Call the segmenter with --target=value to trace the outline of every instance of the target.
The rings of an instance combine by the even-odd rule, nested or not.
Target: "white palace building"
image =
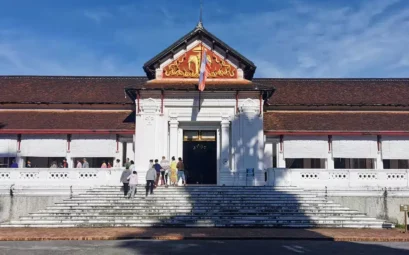
[[[135,77],[22,76],[0,76],[0,186],[8,189],[11,185],[29,187],[70,187],[118,184],[121,170],[116,168],[100,168],[103,161],[113,165],[118,158],[122,166],[127,158],[134,161],[142,183],[151,159],[183,157],[188,173],[188,184],[207,184],[231,186],[253,185],[292,186],[308,188],[340,188],[344,190],[367,187],[408,189],[409,131],[409,79],[303,79],[253,78],[256,71],[255,64],[211,34],[200,23],[192,31],[151,59],[143,66],[146,76]],[[199,94],[198,87],[199,67],[202,49],[207,52],[209,70],[205,90]],[[91,168],[76,168],[77,161],[85,157]],[[49,168],[55,161],[59,166],[66,158],[69,168]],[[11,168],[14,160],[18,167]]]
[[[235,192],[250,192],[246,186],[258,186],[251,188],[255,199],[260,195],[281,201],[294,199],[290,195],[277,196],[274,192],[287,189],[298,193],[299,203],[310,207],[315,203],[315,211],[332,206],[332,225],[328,225],[328,216],[313,215],[310,222],[324,226],[380,227],[382,222],[362,223],[358,211],[391,222],[402,222],[402,214],[399,210],[399,204],[408,204],[409,192],[409,79],[305,79],[253,78],[256,71],[255,64],[214,36],[199,23],[194,29],[143,65],[146,76],[120,77],[39,76],[0,76],[0,223],[18,218],[85,191],[110,197],[112,192],[116,192],[126,159],[133,160],[142,186],[151,159],[183,157],[187,172],[187,192],[201,192],[208,195]],[[205,90],[199,93],[198,88],[200,62],[203,51],[207,54],[208,72]],[[72,216],[57,216],[69,220],[82,217],[71,207],[74,200],[69,200],[51,210],[71,210]],[[294,226],[294,221],[267,216],[273,226]],[[95,211],[87,198],[94,195],[86,194],[75,198],[78,207],[83,202],[85,207]],[[30,216],[31,223],[54,217],[41,213]],[[183,194],[182,188],[158,189],[165,194]],[[359,219],[351,223],[346,215],[340,224],[339,213],[352,213]],[[311,226],[298,216],[301,212],[293,211],[299,226]],[[86,158],[90,168],[78,168],[77,164]],[[121,199],[108,206],[127,205]],[[327,197],[339,205],[328,204]],[[134,226],[146,226],[143,220]],[[113,167],[101,168],[104,162]],[[142,211],[147,206],[140,200]],[[341,206],[347,206],[356,211],[349,211]],[[166,206],[168,197],[162,209],[166,213]],[[120,167],[114,165],[119,159]],[[106,206],[107,201],[98,201]]]

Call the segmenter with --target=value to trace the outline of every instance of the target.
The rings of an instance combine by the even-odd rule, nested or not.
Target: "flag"
[[[206,51],[203,51],[201,62],[200,71],[199,79],[199,83],[198,87],[199,91],[203,91],[205,88],[205,84],[208,72],[207,62],[207,58]]]

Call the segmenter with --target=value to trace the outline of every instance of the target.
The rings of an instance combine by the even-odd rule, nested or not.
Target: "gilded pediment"
[[[206,51],[207,59],[208,74],[207,78],[222,79],[237,79],[238,75],[237,72],[237,68],[221,57],[216,53],[199,43],[198,45],[187,51],[180,56],[173,60],[170,64],[166,65],[163,69],[162,77],[163,79],[182,78],[198,78],[200,73],[200,69],[201,59],[203,51]]]

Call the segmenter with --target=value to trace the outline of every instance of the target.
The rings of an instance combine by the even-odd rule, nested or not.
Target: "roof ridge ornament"
[[[203,0],[200,0],[200,10],[199,21],[196,27],[197,28],[201,29],[205,28],[203,26],[203,22],[202,18],[203,14]]]

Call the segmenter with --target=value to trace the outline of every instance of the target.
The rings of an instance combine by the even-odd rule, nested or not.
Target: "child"
[[[127,178],[129,181],[130,189],[128,193],[128,198],[130,198],[132,196],[133,199],[137,191],[138,178],[137,173],[136,171],[132,171],[134,172]]]

